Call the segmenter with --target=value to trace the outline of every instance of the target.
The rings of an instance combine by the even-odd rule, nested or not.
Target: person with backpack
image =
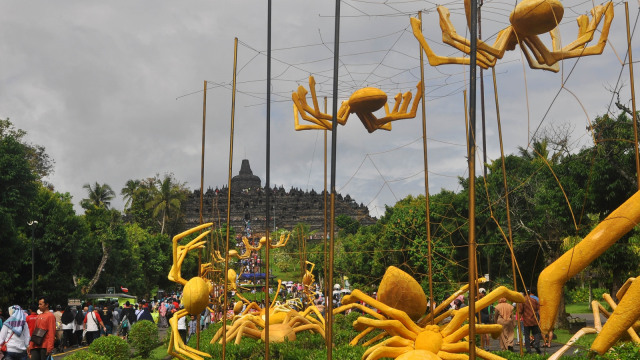
[[[122,310],[121,315],[121,321],[120,326],[122,339],[126,339],[128,337],[128,333],[131,326],[136,320],[136,316],[134,310],[131,306],[130,302],[126,300],[125,306]]]
[[[87,345],[91,345],[92,342],[99,337],[100,329],[107,330],[97,310],[94,309],[93,306],[89,306],[89,310],[86,315],[83,322],[84,324],[84,329],[86,332]]]

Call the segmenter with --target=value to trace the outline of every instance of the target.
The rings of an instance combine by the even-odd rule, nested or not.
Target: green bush
[[[125,360],[130,358],[130,348],[126,341],[117,336],[102,336],[92,342],[89,348],[89,351],[95,354],[103,356],[108,358],[108,359]]]
[[[159,343],[157,325],[153,322],[146,320],[135,322],[131,329],[128,337],[129,341],[138,354],[144,357],[148,357],[150,353]]]
[[[589,299],[589,288],[584,288],[579,287],[574,289],[566,291],[565,296],[565,301],[570,304],[581,303],[588,303]],[[604,293],[608,293],[608,290],[603,288],[592,288],[592,300],[602,300],[602,296]]]
[[[88,351],[87,350],[83,350],[81,351],[77,351],[65,357],[66,360],[109,360],[110,358],[106,356],[102,356]]]

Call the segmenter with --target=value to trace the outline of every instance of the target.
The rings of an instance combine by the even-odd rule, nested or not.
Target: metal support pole
[[[234,129],[235,101],[236,87],[237,54],[238,38],[234,38],[234,56],[233,75],[232,98],[231,123],[230,130],[230,146],[229,157],[228,180],[227,208],[226,227],[225,267],[223,276],[224,282],[224,296],[223,315],[222,360],[226,358],[226,328],[228,301],[228,281],[229,259],[228,255],[229,251],[230,221],[231,197],[231,187],[232,171],[233,151]]]
[[[631,38],[629,22],[629,15],[628,2],[625,2],[626,23],[627,35],[628,51],[629,67],[630,81],[632,104],[632,117],[634,132],[635,141],[634,142],[635,156],[637,175],[637,182],[638,190],[640,190],[640,159],[638,145],[637,113],[636,109],[635,92],[634,82],[633,65],[632,55]]]
[[[476,230],[475,207],[475,166],[476,132],[476,94],[477,28],[477,0],[471,0],[470,19],[470,63],[469,108],[469,129],[468,136],[469,150],[468,154],[469,176],[469,246],[468,251],[469,257],[468,261],[469,283],[469,360],[475,360],[476,356],[475,321],[475,307],[476,281],[477,277],[475,273],[476,265]]]
[[[435,317],[435,307],[433,291],[432,268],[432,247],[430,225],[430,198],[428,174],[428,160],[427,139],[426,116],[425,94],[424,63],[423,57],[424,53],[421,46],[419,46],[420,60],[420,69],[422,92],[422,123],[423,145],[424,176],[425,194],[425,207],[426,229],[426,233],[428,248],[427,260],[428,264],[429,297],[429,313],[431,314],[432,324]],[[417,14],[422,26],[422,13],[421,11]]]
[[[203,100],[203,109],[202,132],[202,142],[201,165],[200,190],[199,224],[202,225],[203,223],[203,197],[204,175],[205,144],[206,115],[206,102],[207,86],[207,82],[205,79],[204,83]],[[198,268],[199,276],[202,276],[201,270],[202,270],[201,263],[202,265],[202,249],[200,249],[198,255]],[[197,326],[196,331],[197,329],[197,349],[200,349],[200,326]],[[201,314],[197,314],[197,322],[199,325],[200,321]]]
[[[266,202],[266,213],[265,234],[266,238],[265,261],[265,324],[267,324],[264,329],[265,333],[265,360],[269,360],[269,323],[270,319],[269,308],[269,295],[270,245],[271,243],[269,231],[270,203],[271,194],[270,183],[270,116],[271,94],[271,36],[272,0],[268,0],[268,20],[267,43],[267,93],[266,116]]]
[[[330,219],[329,259],[329,269],[327,282],[331,284],[333,280],[334,260],[335,224],[335,197],[336,191],[335,187],[336,179],[336,158],[337,138],[338,124],[337,120],[339,61],[339,48],[340,36],[339,32],[340,26],[340,0],[336,0],[335,11],[334,55],[333,83],[332,126],[331,163],[331,184]],[[333,337],[333,306],[332,299],[328,298],[326,307],[328,316],[325,321],[326,325],[325,331],[327,348],[327,359],[332,359]]]

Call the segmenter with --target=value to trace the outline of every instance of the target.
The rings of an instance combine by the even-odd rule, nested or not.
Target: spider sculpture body
[[[368,87],[357,90],[350,96],[348,100],[343,102],[337,113],[337,122],[341,125],[345,124],[350,114],[354,113],[358,116],[369,133],[379,129],[391,130],[391,122],[396,120],[409,119],[416,117],[417,108],[422,96],[422,83],[418,82],[416,97],[410,110],[409,106],[412,98],[411,92],[399,93],[395,96],[395,104],[390,112],[386,93],[377,88]],[[309,76],[309,87],[314,107],[309,106],[306,99],[307,91],[303,86],[299,86],[298,90],[292,94],[294,114],[295,130],[304,130],[317,129],[332,130],[332,115],[324,113],[320,111],[316,94],[314,77]],[[379,110],[384,107],[386,115],[378,119],[373,113]],[[314,124],[299,124],[299,116]]]
[[[178,330],[178,320],[181,318],[190,314],[199,314],[206,309],[210,301],[210,293],[212,289],[212,284],[201,277],[194,277],[187,281],[181,275],[181,268],[188,252],[194,250],[203,248],[205,243],[202,239],[212,231],[210,230],[203,232],[185,246],[178,245],[179,241],[183,238],[195,232],[204,230],[212,226],[212,223],[208,223],[193,228],[175,236],[173,239],[173,263],[167,279],[183,285],[183,290],[182,303],[184,308],[176,312],[169,322],[171,326],[171,334],[167,353],[180,359],[184,360],[188,359],[197,360],[201,360],[205,357],[211,357],[210,355],[188,346],[183,342]]]
[[[457,354],[469,352],[469,343],[463,340],[469,333],[469,325],[463,325],[469,317],[469,308],[465,307],[453,312],[453,316],[450,322],[444,326],[434,325],[419,326],[410,318],[406,312],[393,308],[379,301],[372,298],[358,290],[354,290],[351,295],[347,295],[343,303],[349,303],[360,301],[377,309],[383,315],[384,319],[376,318],[360,317],[353,323],[357,331],[369,327],[385,330],[391,337],[367,349],[363,355],[363,360],[374,360],[386,357],[404,360],[428,360],[465,358]],[[524,302],[523,295],[500,286],[476,302],[476,310],[479,311],[503,297],[516,302]],[[502,326],[495,324],[488,325],[482,324],[475,324],[476,334],[483,334],[487,333],[497,336],[502,330]],[[502,358],[489,352],[476,348],[476,354],[480,357],[486,359],[497,360]]]
[[[477,65],[485,69],[494,66],[507,50],[514,50],[516,45],[519,45],[531,68],[559,72],[558,62],[565,59],[601,54],[606,44],[611,23],[614,17],[613,6],[611,2],[594,7],[591,11],[591,20],[585,14],[577,17],[578,29],[577,39],[561,48],[558,27],[564,13],[564,8],[559,0],[524,0],[516,5],[509,18],[511,25],[500,31],[493,45],[488,44],[480,40],[477,41]],[[443,38],[443,42],[469,55],[470,51],[470,40],[458,35],[450,19],[449,10],[443,6],[437,6]],[[421,21],[416,18],[411,18],[411,24],[414,35],[421,45],[431,65],[436,66],[446,64],[469,64],[471,60],[467,57],[445,57],[436,55],[429,46],[421,30]],[[586,46],[592,39],[603,17],[604,21],[598,42],[590,46]],[[552,42],[552,50],[548,49],[540,39],[539,35],[549,32]],[[470,24],[470,0],[464,0],[467,23]]]
[[[637,192],[610,214],[599,224],[580,242],[543,270],[538,278],[538,293],[540,300],[540,326],[542,333],[546,333],[553,328],[562,294],[562,290],[566,282],[575,275],[583,270],[623,236],[640,223],[640,191]],[[619,297],[620,301],[592,344],[591,350],[601,354],[606,352],[631,328],[634,323],[640,319],[640,306],[636,305],[640,297],[640,280],[630,281],[625,289],[624,296]]]

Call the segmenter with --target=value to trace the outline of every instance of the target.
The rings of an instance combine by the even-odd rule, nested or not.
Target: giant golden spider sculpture
[[[285,315],[281,322],[277,323],[272,323],[270,317],[269,332],[269,342],[279,343],[286,340],[291,341],[295,341],[297,332],[308,330],[321,334],[324,339],[325,333],[323,327],[317,324],[312,323],[306,318],[295,311],[296,310],[289,309],[279,312]],[[235,344],[239,344],[243,336],[247,336],[252,338],[265,340],[265,321],[262,317],[248,314],[236,320],[229,330],[227,334],[226,342],[229,342],[235,338]],[[213,343],[218,339],[214,337],[211,343]]]
[[[561,298],[564,285],[567,281],[585,268],[623,236],[640,223],[640,190],[632,196],[615,210],[604,220],[599,224],[579,243],[542,271],[538,279],[538,293],[540,300],[540,326],[542,333],[547,333],[553,328]],[[640,317],[640,306],[636,305],[640,297],[640,281],[635,280],[630,282],[623,296],[615,309],[592,344],[591,350],[604,355],[622,336]]]
[[[282,324],[286,321],[287,316],[290,312],[304,319],[304,324],[311,324],[319,326],[311,328],[322,330],[321,334],[324,336],[324,319],[315,306],[314,306],[316,314],[321,320],[314,319],[311,315],[313,309],[307,308],[304,312],[299,313],[294,310],[287,304],[279,304],[276,299],[281,287],[281,280],[278,280],[278,287],[272,302],[269,307],[269,322],[270,326]],[[261,308],[256,302],[250,302],[246,307],[244,311],[238,315],[234,316],[233,322],[227,333],[227,342],[231,341],[237,334],[239,327],[248,321],[256,322],[248,319],[261,319],[263,325],[267,316],[265,316],[266,308]],[[218,341],[222,342],[223,329],[221,327],[211,340],[212,344]],[[279,342],[283,339],[278,340],[278,336],[272,340],[270,335],[270,342]],[[276,327],[273,328],[279,332],[287,327]],[[240,342],[241,336],[236,338],[236,344]],[[306,329],[304,328],[296,331],[301,331]],[[261,326],[264,330],[264,325]]]
[[[411,109],[408,111],[412,96],[411,92],[407,92],[403,95],[399,92],[395,97],[395,104],[390,113],[386,94],[381,89],[370,87],[363,88],[354,92],[347,101],[344,101],[338,111],[337,122],[341,125],[345,124],[350,114],[354,113],[358,116],[369,133],[379,129],[391,130],[391,122],[396,120],[409,119],[416,117],[417,108],[422,96],[422,84],[420,81],[417,86],[417,93]],[[315,79],[310,75],[309,86],[313,104],[313,108],[308,105],[306,98],[307,91],[303,86],[299,86],[297,92],[292,92],[295,130],[302,130],[319,129],[332,130],[332,115],[321,112],[319,107],[315,89]],[[384,107],[386,116],[378,119],[373,113],[377,111]],[[313,123],[303,125],[299,124],[299,114],[303,119]]]
[[[418,326],[423,326],[429,323],[438,324],[444,319],[450,316],[453,310],[447,310],[452,300],[468,291],[468,284],[463,286],[457,291],[435,308],[433,313],[428,313],[424,316],[427,306],[427,297],[419,283],[407,273],[394,266],[389,266],[386,271],[379,286],[377,293],[377,300],[389,307],[406,313],[413,322],[418,321]],[[333,310],[335,314],[351,309],[355,308],[380,320],[390,320],[383,314],[379,313],[372,309],[356,302],[350,301],[350,296],[348,295],[343,298],[343,305]],[[374,327],[369,327],[361,331],[350,343],[353,347],[364,337],[375,329]],[[363,346],[367,346],[380,340],[390,334],[383,330],[380,334],[363,343]],[[485,282],[485,278],[480,278],[477,282]]]
[[[178,245],[179,241],[188,235],[211,227],[213,223],[208,223],[192,228],[173,237],[173,263],[168,275],[168,279],[179,284],[183,285],[183,291],[182,302],[184,309],[178,310],[169,321],[171,326],[171,334],[167,353],[182,360],[190,359],[195,360],[203,360],[203,357],[211,357],[210,355],[188,346],[183,342],[178,330],[178,320],[183,317],[189,314],[200,314],[208,305],[210,301],[209,296],[212,289],[212,284],[201,277],[194,277],[187,281],[181,275],[181,268],[188,252],[194,250],[203,248],[205,243],[202,239],[212,231],[210,230],[203,232],[185,246]]]
[[[359,330],[369,327],[385,330],[391,337],[367,349],[363,355],[363,360],[374,360],[385,357],[406,360],[426,359],[426,360],[467,358],[456,354],[469,352],[469,343],[461,341],[469,334],[469,325],[462,325],[469,317],[469,307],[454,311],[451,321],[442,327],[435,325],[418,326],[406,312],[393,308],[379,301],[372,298],[358,290],[354,290],[351,295],[347,295],[343,303],[351,303],[359,300],[381,311],[382,319],[378,317],[374,318],[360,317],[354,322],[354,327]],[[524,302],[523,295],[500,286],[475,303],[477,312],[503,297],[516,302]],[[502,326],[497,324],[475,324],[475,330],[477,334],[490,334],[497,336],[502,332]],[[493,360],[505,359],[476,347],[476,354],[481,358]]]
[[[606,44],[611,23],[614,17],[613,6],[611,2],[594,7],[591,11],[592,17],[590,21],[587,15],[582,15],[577,18],[578,26],[578,35],[576,40],[561,48],[557,26],[563,18],[564,8],[559,0],[524,0],[516,5],[509,18],[511,25],[499,32],[494,44],[490,45],[480,40],[477,41],[477,65],[485,69],[494,66],[497,60],[502,58],[506,50],[514,50],[516,45],[519,45],[531,68],[559,72],[558,62],[564,59],[601,54]],[[455,29],[449,18],[450,14],[448,9],[443,6],[437,6],[443,38],[443,42],[456,48],[470,55],[470,41],[456,33]],[[425,52],[430,64],[434,66],[446,64],[470,64],[470,59],[466,57],[445,57],[436,55],[429,46],[421,30],[421,21],[416,18],[411,18],[411,24],[414,35],[421,45]],[[595,32],[604,15],[604,22],[598,42],[590,47],[585,45],[593,39]],[[549,33],[552,40],[552,50],[548,49],[537,35]],[[470,24],[470,0],[464,0],[465,10],[467,17],[467,24]]]

